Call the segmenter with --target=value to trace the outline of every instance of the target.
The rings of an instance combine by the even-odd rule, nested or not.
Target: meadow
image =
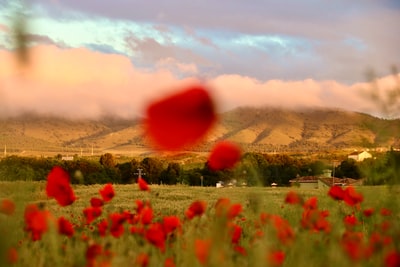
[[[225,188],[151,185],[148,189],[140,187],[136,184],[124,185],[109,185],[111,194],[107,197],[99,191],[105,191],[106,185],[72,185],[76,200],[70,205],[60,206],[57,201],[46,194],[46,182],[1,182],[0,200],[8,199],[14,201],[15,207],[12,213],[0,212],[1,250],[0,266],[196,266],[398,266],[400,231],[398,224],[400,205],[398,188],[385,186],[373,187],[361,186],[352,191],[353,202],[340,200],[328,195],[329,188],[309,190],[297,188],[237,187]],[[27,219],[27,206],[34,203],[39,210],[46,213],[47,228],[38,230],[40,238],[34,238],[35,223]],[[102,200],[101,214],[92,218],[84,210],[95,205],[93,199]],[[61,217],[72,223],[70,231],[61,230],[59,221]],[[101,231],[102,222],[109,222]]]

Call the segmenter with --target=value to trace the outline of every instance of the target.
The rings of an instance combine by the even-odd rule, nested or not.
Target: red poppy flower
[[[373,212],[374,214],[374,209],[373,208],[370,208],[363,210],[363,213],[365,217],[369,217],[372,216]]]
[[[339,186],[332,186],[328,192],[328,195],[334,199],[337,200],[343,200],[345,195],[345,191]]]
[[[163,225],[164,233],[167,235],[172,232],[181,227],[181,223],[179,218],[175,216],[167,216],[163,217]]]
[[[62,206],[66,206],[72,204],[76,199],[72,188],[70,184],[70,179],[69,174],[60,167],[55,165],[47,177],[46,192],[48,197],[54,197],[58,203]]]
[[[34,241],[40,240],[42,236],[43,232],[44,234],[48,229],[48,222],[47,222],[50,215],[49,215],[48,211],[44,211],[40,210],[39,209],[35,204],[31,204],[26,206],[24,214],[25,224],[25,231],[29,232],[31,235],[31,239]]]
[[[107,183],[103,188],[99,190],[99,192],[102,198],[105,202],[109,202],[115,196],[115,192],[113,187],[111,183]]]
[[[358,221],[355,215],[353,214],[349,215],[346,215],[344,218],[344,223],[346,227],[351,229],[352,228],[358,224]]]
[[[102,210],[101,207],[88,207],[83,210],[86,220],[86,224],[90,224],[92,222],[98,217],[102,214]]]
[[[303,208],[306,210],[313,210],[317,209],[317,203],[318,201],[316,197],[311,197],[303,204]]]
[[[110,231],[111,235],[118,238],[119,237],[123,235],[124,231],[123,223],[125,222],[126,218],[124,214],[117,213],[113,213],[109,215],[109,217],[111,222]]]
[[[242,232],[242,228],[239,225],[231,223],[230,225],[229,223],[230,232],[231,236],[231,240],[232,244],[237,244],[239,243]]]
[[[152,222],[153,218],[153,211],[151,207],[145,206],[141,211],[140,216],[141,214],[141,223],[145,225],[150,224]]]
[[[386,208],[381,208],[380,213],[382,216],[390,216],[392,213],[392,211]]]
[[[271,253],[270,251],[267,257],[267,261],[268,261],[270,265],[275,266],[282,266],[283,262],[284,264],[285,257],[285,253],[282,251],[272,251]]]
[[[357,205],[363,201],[363,195],[360,193],[356,192],[354,188],[350,186],[351,187],[347,187],[344,191],[344,199],[345,203],[349,205],[349,206],[353,206]]]
[[[199,262],[203,265],[205,265],[207,262],[211,246],[211,244],[212,244],[210,239],[203,240],[199,239],[197,239],[194,244],[195,246],[195,254]]]
[[[60,217],[58,220],[58,230],[59,234],[65,235],[69,237],[72,237],[74,233],[74,229],[72,223],[63,217]]]
[[[96,266],[96,258],[101,255],[102,255],[103,251],[103,249],[101,245],[97,244],[92,244],[87,248],[85,256],[86,256],[87,263],[86,266],[89,267]]]
[[[7,262],[10,264],[16,264],[18,261],[18,250],[17,252],[16,248],[12,247],[7,250]]]
[[[189,219],[191,219],[195,217],[196,216],[200,216],[204,213],[206,209],[207,203],[203,201],[194,201],[185,212],[185,216]]]
[[[108,227],[108,221],[105,219],[104,219],[97,225],[99,234],[101,237],[105,237],[106,235],[106,234]]]
[[[241,213],[243,209],[241,204],[237,203],[236,204],[232,204],[229,209],[227,214],[227,218],[231,220],[232,219],[233,219]]]
[[[247,252],[245,248],[241,246],[237,245],[234,245],[233,247],[234,251],[235,251],[244,256],[247,256]]]
[[[295,192],[293,191],[289,191],[286,196],[285,199],[285,203],[292,204],[300,204],[302,201],[301,197]]]
[[[165,245],[166,235],[164,234],[163,227],[161,224],[157,223],[154,223],[150,225],[145,234],[145,236],[146,240],[152,244],[160,249],[160,251],[164,252],[165,250]]]
[[[171,258],[167,258],[164,263],[164,267],[174,267],[176,266],[174,260]]]
[[[233,168],[240,159],[241,155],[241,149],[235,144],[227,141],[223,141],[216,144],[212,150],[207,163],[209,168],[214,171]]]
[[[139,189],[143,191],[150,191],[150,189],[146,181],[141,177],[139,177],[137,181],[138,183]]]
[[[90,199],[90,203],[92,207],[102,207],[104,204],[103,200],[99,198],[95,197],[93,197]]]
[[[390,252],[386,254],[384,262],[386,267],[396,267],[400,266],[400,252],[398,251],[390,251]]]
[[[163,99],[150,105],[147,110],[146,130],[148,135],[152,140],[155,147],[164,150],[178,150],[193,144],[202,138],[216,121],[216,116],[213,102],[206,89],[201,85],[192,85],[184,91]]]
[[[358,261],[366,257],[366,250],[363,241],[363,233],[359,232],[355,232],[347,231],[343,234],[341,242],[342,247],[346,253],[349,257],[351,259],[354,261]]]
[[[144,253],[140,253],[136,258],[135,263],[137,264],[134,266],[147,267],[149,265],[150,259],[148,255],[149,254]]]
[[[12,215],[15,211],[15,204],[12,200],[8,199],[2,199],[0,203],[0,213],[2,213],[8,215]]]

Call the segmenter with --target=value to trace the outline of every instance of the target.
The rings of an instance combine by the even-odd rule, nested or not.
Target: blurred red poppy
[[[144,253],[140,253],[136,258],[135,263],[137,264],[134,266],[147,267],[149,265],[150,259],[148,254]]]
[[[65,170],[58,166],[54,166],[47,178],[46,191],[48,197],[54,197],[58,203],[62,206],[66,206],[72,204],[76,199],[72,188],[70,184],[70,179],[69,175]]]
[[[96,258],[102,254],[103,253],[103,249],[101,245],[97,244],[91,244],[87,249],[85,254],[87,262],[86,267],[95,267],[96,265]]]
[[[103,188],[99,190],[99,192],[102,198],[105,202],[109,202],[115,196],[115,192],[113,187],[111,183],[107,183]]]
[[[16,264],[18,261],[18,250],[17,252],[16,248],[12,247],[7,250],[7,262],[11,264]]]
[[[353,228],[359,223],[355,215],[353,214],[349,215],[346,215],[344,218],[344,223],[346,227],[347,228],[351,229]]]
[[[306,210],[313,210],[317,209],[318,204],[317,206],[318,201],[317,197],[310,197],[308,200],[307,199],[303,205],[303,208]]]
[[[107,232],[108,225],[108,221],[105,219],[104,219],[97,225],[99,234],[101,237],[105,237]]]
[[[178,150],[194,144],[204,136],[216,120],[215,107],[209,94],[203,85],[198,84],[189,86],[186,90],[153,103],[148,107],[147,112],[146,128],[147,134],[151,139],[155,147],[164,150]]]
[[[181,223],[179,218],[175,216],[167,216],[163,217],[163,225],[164,233],[167,235],[177,229],[181,227]]]
[[[166,260],[165,258],[164,267],[174,267],[176,266],[174,260],[171,258],[167,258]]]
[[[292,204],[300,204],[302,201],[301,197],[295,192],[293,191],[289,191],[286,196],[285,199],[285,203]]]
[[[95,197],[93,197],[90,199],[90,203],[92,207],[102,207],[104,204],[103,200],[99,198]]]
[[[200,216],[205,212],[207,205],[208,204],[204,201],[194,201],[185,212],[185,214],[186,218],[191,219],[195,217],[196,216]]]
[[[124,227],[123,224],[126,220],[126,216],[124,214],[116,213],[110,213],[109,216],[111,222],[110,231],[111,235],[115,237],[119,237],[123,235],[124,231]]]
[[[143,191],[150,191],[150,189],[146,181],[141,177],[139,177],[137,181],[138,183],[139,189]]]
[[[230,223],[229,225],[231,237],[231,240],[232,244],[237,244],[239,243],[242,232],[242,228],[238,225],[233,223]]]
[[[350,206],[354,206],[360,204],[363,200],[363,195],[360,193],[356,192],[354,188],[350,186],[344,190],[344,198],[343,198],[346,204],[347,204]]]
[[[152,244],[160,249],[160,251],[164,252],[165,250],[165,244],[166,236],[163,230],[163,226],[159,223],[154,223],[150,225],[145,234],[145,236],[146,240]]]
[[[268,261],[270,265],[275,266],[280,266],[284,263],[285,257],[285,253],[282,251],[272,251],[271,253],[270,251],[267,257],[267,261]]]
[[[92,222],[98,217],[102,214],[102,208],[100,207],[88,207],[83,210],[86,220],[86,224],[90,224]]]
[[[229,209],[227,215],[228,219],[233,219],[241,213],[243,209],[241,204],[239,203],[235,203],[237,204],[232,204]]]
[[[0,203],[0,213],[2,213],[8,215],[12,215],[15,211],[15,204],[12,200],[8,199],[2,199]]]
[[[389,251],[391,252],[387,253],[384,260],[385,264],[386,267],[399,267],[400,265],[400,251],[395,251],[395,250],[393,251]]]
[[[337,200],[343,200],[345,195],[345,193],[341,186],[332,186],[328,192],[328,195],[334,199]]]
[[[141,211],[140,216],[141,214],[141,223],[145,225],[150,224],[152,222],[153,218],[153,211],[151,207],[147,206],[145,206]]]
[[[207,262],[211,246],[211,244],[212,244],[210,239],[203,240],[201,239],[197,239],[194,244],[195,246],[195,254],[199,262],[203,265],[205,265]]]
[[[31,204],[26,206],[24,214],[25,224],[25,231],[29,232],[31,235],[31,239],[34,241],[40,240],[42,236],[42,234],[46,232],[48,229],[48,222],[47,222],[50,215],[48,211],[44,211],[40,210],[39,209],[35,204]]]
[[[72,223],[63,217],[60,217],[57,222],[58,224],[58,230],[59,234],[65,235],[69,237],[72,237],[74,233],[74,229]]]
[[[237,163],[240,159],[241,155],[241,149],[235,144],[227,141],[223,141],[216,144],[212,150],[207,163],[209,168],[214,171],[228,169],[233,168]]]
[[[364,208],[363,213],[365,217],[369,217],[373,215],[374,211],[374,209],[372,208],[367,208],[369,209],[365,209]]]

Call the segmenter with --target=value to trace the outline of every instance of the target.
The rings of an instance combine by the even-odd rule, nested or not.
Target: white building
[[[355,151],[357,152],[354,152],[349,155],[348,156],[349,159],[354,159],[354,160],[359,162],[362,161],[367,158],[372,158],[372,155],[368,152],[367,151],[359,152]]]

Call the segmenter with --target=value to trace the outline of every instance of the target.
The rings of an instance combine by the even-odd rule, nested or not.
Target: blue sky
[[[367,72],[372,70],[380,77],[390,75],[392,65],[399,66],[400,54],[397,47],[400,42],[400,5],[398,0],[337,0],[333,1],[323,0],[284,1],[261,0],[245,1],[235,0],[149,1],[127,0],[104,1],[84,0],[32,0],[27,2],[0,0],[0,50],[13,51],[12,31],[17,12],[22,12],[26,20],[31,46],[56,46],[60,51],[84,48],[93,53],[104,55],[119,55],[129,60],[133,68],[146,72],[167,71],[177,79],[196,77],[202,79],[220,80],[227,76],[240,77],[263,84],[276,80],[289,83],[310,80],[320,84],[329,81],[348,86],[367,81]],[[330,93],[319,92],[319,96]]]

